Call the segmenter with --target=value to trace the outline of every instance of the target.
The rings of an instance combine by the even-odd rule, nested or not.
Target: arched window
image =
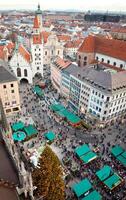
[[[96,61],[97,60],[100,58],[96,57]]]
[[[102,62],[104,62],[104,58],[102,58]]]
[[[116,66],[116,62],[114,62],[113,65]]]
[[[110,64],[110,60],[108,60],[107,63]]]
[[[27,77],[27,69],[24,69],[24,76]]]
[[[123,64],[120,64],[120,68],[122,69],[123,68]]]
[[[85,55],[84,60],[87,60],[87,56],[86,57]]]
[[[21,69],[19,68],[17,68],[17,76],[20,77],[21,77]]]

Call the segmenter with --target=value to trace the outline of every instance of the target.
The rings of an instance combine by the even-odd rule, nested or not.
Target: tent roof
[[[43,96],[43,94],[44,94],[42,89],[37,85],[33,88],[33,91],[39,96]]]
[[[117,145],[111,149],[111,153],[116,157],[122,153],[124,151],[122,147]]]
[[[103,168],[96,172],[97,177],[102,181],[103,181],[108,178],[111,174],[112,172],[113,174],[113,172],[110,166],[107,165],[106,164]]]
[[[125,159],[126,157],[126,151],[125,151],[121,154]]]
[[[75,193],[77,197],[79,197],[83,194],[90,190],[92,187],[92,186],[88,179],[86,179],[88,178],[84,179],[78,183],[74,184],[72,187],[72,189]]]
[[[13,140],[18,141],[22,141],[26,138],[26,134],[25,133],[21,131],[16,131],[18,132],[14,132],[12,138],[13,136]]]
[[[52,104],[50,107],[50,109],[54,111],[59,115],[62,117],[66,117],[68,121],[74,124],[76,124],[80,122],[81,120],[78,116],[73,113],[69,112],[63,105],[59,104]]]
[[[20,122],[17,122],[12,125],[12,129],[13,131],[17,131],[23,129],[24,127],[24,123],[22,121],[18,121]]]
[[[54,140],[55,138],[56,137],[54,132],[50,131],[50,132],[45,133],[45,137],[50,141]]]
[[[96,158],[97,158],[96,152],[95,154],[93,151],[91,151],[87,153],[82,156],[81,159],[84,163],[88,163]]]
[[[80,157],[90,151],[90,149],[88,145],[87,144],[83,144],[85,145],[80,146],[75,149],[75,153]]]
[[[29,126],[24,127],[24,131],[26,132],[27,136],[30,136],[38,133],[37,129],[32,125],[27,125]]]
[[[99,192],[98,193],[95,189],[94,191],[90,193],[85,197],[81,200],[101,200],[102,198],[102,197]]]
[[[124,154],[122,154],[118,156],[117,159],[118,160],[122,163],[120,164],[123,164],[126,168],[126,158],[122,155]],[[124,151],[124,153],[125,153],[125,152]]]
[[[107,186],[111,191],[113,189],[121,183],[122,181],[121,177],[119,176],[115,173],[113,175],[106,180],[104,182],[105,186],[106,184]]]

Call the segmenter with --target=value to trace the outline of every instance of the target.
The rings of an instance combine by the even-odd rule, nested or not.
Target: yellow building
[[[12,114],[16,112],[20,111],[20,101],[19,92],[18,83],[17,79],[13,73],[9,71],[8,66],[6,66],[6,63],[2,62],[0,62],[0,97],[2,101],[3,107],[6,115],[11,114]]]

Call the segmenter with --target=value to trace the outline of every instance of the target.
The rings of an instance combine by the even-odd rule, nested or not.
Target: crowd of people
[[[123,124],[116,122],[116,124],[101,130],[102,129],[97,129],[93,130],[88,134],[92,135],[94,134],[97,140],[91,141],[88,145],[93,149],[97,148],[97,152],[98,158],[87,164],[85,164],[81,161],[78,158],[75,154],[74,151],[76,147],[85,143],[86,143],[84,139],[79,137],[78,132],[83,132],[83,129],[78,130],[72,127],[70,127],[68,123],[60,120],[58,118],[54,113],[50,111],[49,106],[45,103],[42,107],[41,101],[39,97],[33,93],[32,86],[25,84],[20,85],[21,103],[21,112],[15,117],[11,118],[11,123],[18,121],[21,117],[25,118],[26,125],[29,117],[33,119],[35,125],[38,130],[38,137],[28,142],[30,143],[34,143],[34,145],[40,144],[43,139],[44,141],[44,132],[51,130],[56,134],[56,139],[52,146],[54,146],[61,151],[61,155],[59,157],[63,166],[65,175],[66,193],[66,199],[76,199],[75,195],[71,189],[71,185],[87,177],[90,181],[95,189],[100,193],[105,200],[109,199],[114,200],[124,200],[126,196],[126,172],[124,166],[120,163],[113,157],[111,155],[110,150],[115,144],[119,144],[125,148],[126,137],[125,128],[126,128],[125,123]],[[117,187],[112,191],[108,190],[104,185],[99,182],[95,174],[97,170],[103,167],[105,164],[110,165],[115,172],[120,175],[123,180],[122,185]],[[46,87],[45,94],[47,96],[49,96],[48,90]],[[27,148],[30,146],[28,143]],[[55,98],[55,94],[53,94]]]

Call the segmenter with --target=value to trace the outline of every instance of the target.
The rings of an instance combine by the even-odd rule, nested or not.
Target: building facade
[[[20,102],[19,91],[17,78],[8,70],[6,65],[3,61],[1,64],[0,62],[0,97],[2,101],[3,107],[6,115],[12,114],[20,111]]]
[[[126,111],[126,71],[118,71],[106,68],[107,67],[102,64],[91,65],[87,67],[89,68],[81,68],[73,64],[70,64],[69,66],[62,70],[61,75],[61,77],[58,84],[60,85],[60,93],[68,99],[68,104],[73,110],[74,111],[81,114],[82,113],[92,117],[95,118],[101,122],[105,123],[110,121],[118,117],[123,115]]]
[[[80,67],[84,67],[92,63],[95,61],[110,65],[110,67],[113,66],[120,69],[126,69],[126,53],[125,55],[126,47],[126,42],[113,39],[107,39],[104,37],[102,37],[90,35],[89,36],[85,38],[83,42],[78,51],[77,56],[77,62]]]

